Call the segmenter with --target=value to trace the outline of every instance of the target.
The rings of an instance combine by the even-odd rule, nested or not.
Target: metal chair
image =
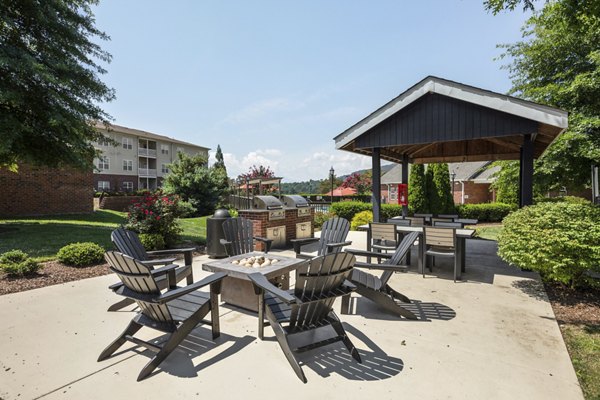
[[[456,244],[456,228],[426,227],[423,228],[424,254],[423,277],[425,277],[425,269],[427,266],[429,257],[435,258],[436,257],[454,258],[454,283],[458,275],[459,259]],[[433,271],[432,266],[429,271]]]

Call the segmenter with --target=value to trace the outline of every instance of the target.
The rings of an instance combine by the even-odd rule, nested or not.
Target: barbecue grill
[[[269,210],[269,221],[285,219],[285,210],[283,209],[283,205],[280,200],[273,196],[265,195],[253,196],[253,209],[258,210]]]
[[[298,210],[297,213],[298,216],[310,216],[310,206],[308,202],[304,197],[297,195],[284,195],[283,198],[284,205],[288,208],[294,208]]]

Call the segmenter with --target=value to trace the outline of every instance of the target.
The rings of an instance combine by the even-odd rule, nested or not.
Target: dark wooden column
[[[381,178],[380,155],[380,148],[373,148],[372,155],[372,194],[373,216],[373,222],[380,222],[381,196]]]
[[[520,157],[519,198],[519,206],[522,207],[533,204],[533,165],[534,161],[533,156],[533,146],[532,135],[524,135],[523,142],[520,151]]]
[[[408,184],[409,168],[408,156],[407,154],[403,154],[402,165],[402,173],[401,180],[403,184]],[[408,215],[408,206],[404,205],[403,207],[402,205],[402,215],[405,217],[409,216]]]

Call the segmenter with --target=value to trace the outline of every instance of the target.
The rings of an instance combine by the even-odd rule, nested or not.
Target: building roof
[[[343,188],[339,187],[333,190],[333,196],[342,196],[353,195],[357,193],[356,189],[352,188]],[[324,195],[331,196],[331,190]]]
[[[109,124],[108,128],[108,132],[118,132],[150,139],[169,142],[188,146],[208,150],[210,150],[210,148],[183,141],[173,138],[153,133],[140,130],[112,124]],[[99,122],[94,125],[98,129],[107,130],[106,126]]]
[[[391,169],[381,177],[381,184],[394,184],[401,183],[402,181],[402,166],[401,164],[397,164]]]
[[[547,147],[568,125],[568,113],[562,110],[432,76],[428,76],[377,110],[335,137],[336,148],[370,156],[373,148],[381,148],[381,159],[400,163],[406,153],[411,162],[425,163],[434,162],[479,161],[501,159],[518,159],[520,146],[525,135],[533,135],[535,156],[540,156]]]

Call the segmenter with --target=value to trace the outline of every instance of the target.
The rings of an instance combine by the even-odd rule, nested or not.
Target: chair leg
[[[330,317],[329,319],[333,328],[336,332],[342,339],[342,341],[352,356],[357,362],[362,363],[362,361],[358,351],[349,338],[346,333],[340,321],[335,317]]]
[[[300,380],[307,384],[307,380],[304,373],[295,357],[287,339],[287,337],[283,329],[280,324],[274,321],[271,321],[271,325],[275,334],[277,340],[283,352],[289,363]]]
[[[406,296],[387,285],[385,285],[385,289],[384,290],[393,298],[395,298],[403,302],[408,303],[412,303],[410,299]]]
[[[459,258],[457,254],[455,252],[454,263],[454,283],[456,283],[458,270],[460,268],[459,263]]]
[[[127,341],[126,336],[132,336],[141,329],[142,325],[132,320],[127,327],[118,338],[114,341],[102,351],[97,361],[102,361],[108,358],[120,347]]]
[[[111,306],[106,310],[110,312],[117,311],[123,308],[135,303],[135,300],[127,298],[124,299],[111,305]]]
[[[349,314],[350,312],[350,300],[351,296],[352,295],[348,294],[343,296],[342,297],[341,314]]]
[[[219,313],[218,294],[211,292],[210,296],[211,316],[212,334],[212,338],[215,339],[220,336],[220,317]]]

